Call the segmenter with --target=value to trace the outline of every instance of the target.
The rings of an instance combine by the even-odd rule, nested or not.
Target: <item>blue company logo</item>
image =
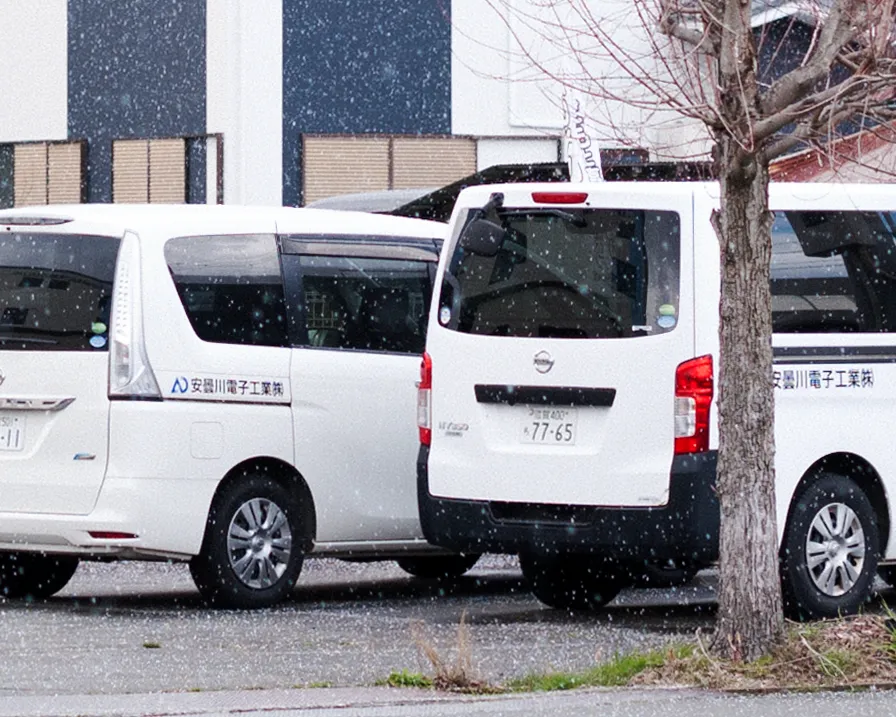
[[[187,394],[189,386],[188,378],[182,376],[175,379],[171,389],[169,393],[176,394]]]

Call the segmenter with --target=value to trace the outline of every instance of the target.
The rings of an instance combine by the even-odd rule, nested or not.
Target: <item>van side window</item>
[[[424,349],[426,320],[428,313],[431,286],[427,261],[306,255],[300,257],[308,341],[311,346],[403,353],[422,353]]]
[[[16,232],[0,234],[0,349],[39,351],[106,351],[108,344],[108,329],[115,264],[119,245],[119,239],[94,236]]]
[[[771,283],[773,331],[781,333],[862,332],[896,332],[896,216],[885,212],[804,211],[776,213],[772,231]]]
[[[235,235],[231,236],[190,236],[171,239],[165,245],[165,256],[181,302],[194,331],[201,340],[215,343],[284,346],[288,346],[285,302],[276,241],[274,235]]]

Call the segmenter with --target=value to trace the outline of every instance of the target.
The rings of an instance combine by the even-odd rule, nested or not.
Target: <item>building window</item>
[[[302,152],[303,204],[335,195],[393,189],[432,188],[443,186],[475,172],[477,167],[476,141],[470,138],[438,136],[349,135],[302,135]]]
[[[186,144],[183,138],[136,140],[113,140],[113,203],[185,203],[187,198],[186,185]]]
[[[0,207],[55,204],[82,203],[85,198],[86,185],[84,178],[85,141],[69,142],[34,142],[0,145]]]

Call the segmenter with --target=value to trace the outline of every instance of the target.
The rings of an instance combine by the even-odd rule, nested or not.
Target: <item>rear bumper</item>
[[[714,561],[718,557],[719,505],[714,491],[717,452],[674,457],[671,470],[669,502],[664,506],[645,508],[626,508],[475,501],[435,497],[430,494],[428,479],[428,447],[422,445],[418,457],[418,501],[423,532],[428,541],[453,551],[485,553],[556,552],[597,554],[628,559],[667,558],[687,560],[703,564]]]

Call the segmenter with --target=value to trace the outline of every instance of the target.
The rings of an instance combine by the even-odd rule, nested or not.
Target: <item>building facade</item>
[[[438,187],[492,165],[559,161],[562,157],[563,116],[560,85],[534,70],[526,53],[540,44],[530,25],[497,12],[481,0],[115,0],[0,0],[0,206],[66,202],[211,202],[302,205],[321,198],[351,192]],[[594,111],[612,119],[598,138],[602,152],[625,162],[705,157],[707,144],[693,124],[675,117],[630,116],[626,132],[616,120],[628,111],[621,103],[605,102]],[[627,0],[602,0],[599,7],[610,16],[627,11]],[[510,8],[539,7],[531,0],[506,0]]]

